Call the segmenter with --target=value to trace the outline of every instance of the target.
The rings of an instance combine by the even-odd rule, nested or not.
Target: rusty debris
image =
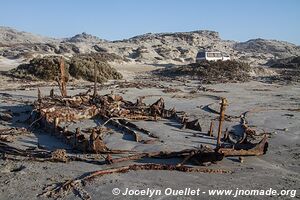
[[[220,153],[227,157],[234,156],[257,156],[262,155],[266,153],[268,148],[267,136],[265,135],[261,141],[259,143],[255,144],[252,143],[236,144],[232,149],[228,148],[219,148],[218,151]]]
[[[4,121],[11,121],[13,117],[11,112],[6,112],[8,111],[4,112],[0,112],[0,122],[1,120]]]
[[[59,88],[61,92],[62,97],[66,97],[67,95],[66,83],[67,81],[66,71],[64,63],[64,59],[65,58],[61,57],[60,62],[60,79],[58,80],[57,81],[59,85]]]
[[[201,123],[200,125],[200,121],[201,120],[197,119],[190,121],[189,122],[187,118],[186,117],[183,122],[183,124],[182,129],[186,128],[199,131],[201,132],[202,130]]]
[[[36,113],[32,119],[31,118],[32,123],[38,123],[43,127],[59,137],[63,137],[65,141],[75,149],[81,150],[83,152],[88,152],[99,153],[109,151],[99,135],[103,134],[95,127],[88,132],[80,132],[79,130],[72,132],[62,125],[65,123],[97,117],[105,122],[102,126],[107,124],[111,125],[124,133],[133,135],[136,142],[149,142],[147,141],[142,141],[137,131],[144,133],[153,138],[158,138],[156,135],[147,130],[140,128],[129,121],[132,120],[158,120],[162,118],[169,119],[173,118],[178,120],[186,128],[201,131],[202,129],[198,119],[190,120],[185,116],[183,117],[179,116],[182,112],[176,112],[174,108],[169,110],[165,109],[165,103],[163,98],[158,99],[156,102],[150,105],[143,104],[143,98],[139,98],[135,103],[126,100],[121,96],[113,93],[105,95],[97,95],[94,90],[94,95],[89,95],[88,93],[71,96],[55,96],[52,91],[49,96],[40,97],[40,94],[38,99],[34,104]]]
[[[169,110],[165,109],[165,102],[163,98],[159,99],[151,105],[146,105],[143,101],[143,97],[141,97],[135,102],[126,101],[122,96],[112,93],[105,95],[98,95],[95,90],[93,95],[89,95],[89,90],[87,93],[71,96],[56,96],[52,94],[42,97],[39,95],[38,101],[34,102],[35,110],[38,112],[32,120],[34,123],[38,119],[39,124],[51,131],[60,138],[62,138],[75,149],[85,152],[100,153],[106,153],[111,151],[105,144],[101,137],[104,133],[102,128],[107,124],[111,125],[125,134],[129,134],[134,137],[134,141],[145,143],[149,141],[142,141],[138,132],[141,132],[149,136],[157,139],[158,137],[147,130],[140,128],[129,120],[158,120],[162,118],[167,119],[173,119],[182,124],[182,128],[186,128],[202,132],[201,121],[197,119],[190,120],[185,112],[176,111],[175,108]],[[217,142],[217,149],[210,151],[207,161],[213,162],[223,156],[260,155],[266,152],[266,138],[259,143],[255,144],[251,143],[244,138],[232,147],[228,148],[224,148],[221,143],[222,125],[226,115],[225,110],[228,105],[226,98],[222,98],[221,102]],[[88,119],[97,117],[105,122],[99,127],[94,127],[84,132],[80,131],[80,126],[73,132],[61,124],[67,122],[72,122],[83,119]],[[252,139],[256,136],[256,132],[249,128],[244,121],[242,125],[245,131],[245,136]],[[198,164],[202,163],[203,151],[198,151],[188,155],[191,158],[198,158]],[[142,154],[142,156],[132,156],[128,159],[141,158],[147,156]],[[211,122],[209,136],[212,136],[213,126],[213,122]],[[227,130],[223,140],[230,140]],[[208,155],[207,151],[204,157]]]
[[[167,93],[172,93],[181,92],[183,91],[177,88],[165,88],[167,89],[163,89],[162,92]]]
[[[89,158],[70,155],[69,150],[58,149],[51,152],[39,147],[32,149],[21,149],[11,146],[7,142],[12,142],[17,135],[28,133],[27,129],[14,128],[0,130],[0,150],[3,159],[58,162],[66,163],[73,161],[87,162],[99,165],[109,165],[129,161],[138,161],[146,158],[157,159],[180,158],[180,162],[174,165],[148,163],[144,164],[137,164],[91,172],[74,179],[56,185],[51,188],[46,188],[42,196],[61,198],[71,191],[74,191],[84,199],[91,199],[90,195],[83,189],[84,183],[89,180],[96,177],[114,173],[123,173],[133,170],[174,170],[184,172],[217,173],[231,173],[232,170],[207,168],[203,167],[217,163],[227,157],[237,156],[242,164],[245,156],[259,156],[265,154],[268,148],[268,134],[258,132],[247,124],[246,113],[240,116],[232,116],[224,114],[229,103],[226,98],[221,98],[220,112],[214,110],[208,106],[201,108],[207,111],[219,115],[219,122],[217,136],[214,136],[213,131],[216,119],[212,119],[208,130],[203,131],[201,119],[189,117],[189,114],[183,111],[178,111],[174,108],[166,109],[165,101],[162,97],[150,105],[143,101],[145,97],[141,97],[132,102],[113,92],[101,96],[97,91],[97,81],[95,77],[93,89],[73,96],[68,96],[66,84],[67,78],[63,59],[60,60],[60,77],[57,79],[61,95],[55,94],[53,88],[50,92],[49,96],[45,95],[38,89],[37,99],[34,103],[34,108],[28,121],[30,130],[36,127],[45,129],[50,134],[57,137],[70,146],[72,152],[89,153]],[[156,142],[160,142],[160,138],[150,131],[140,127],[133,122],[140,120],[156,122],[160,120],[173,121],[180,124],[183,131],[190,129],[216,140],[216,148],[202,145],[196,148],[179,151],[168,151],[140,152],[124,150],[111,149],[107,147],[103,138],[107,135],[117,132],[130,135],[131,140],[138,143],[150,145]],[[240,125],[244,132],[235,139],[230,131],[223,129],[223,124],[235,118],[240,119]],[[93,127],[83,128],[77,121],[97,119],[97,125]],[[137,84],[124,82],[117,87],[138,87]],[[179,90],[161,87],[165,92],[178,92]],[[8,117],[1,114],[0,120],[12,120]],[[187,163],[202,167],[186,167]],[[143,139],[143,133],[152,139]],[[97,77],[96,67],[93,74]],[[159,85],[146,85],[151,86],[160,87]],[[193,136],[198,136],[193,131]],[[74,127],[70,128],[71,122]]]
[[[5,142],[13,142],[16,138],[16,136],[23,135],[25,135],[29,133],[27,129],[25,128],[7,128],[3,129],[0,129],[0,141]]]
[[[221,104],[220,110],[219,125],[218,130],[217,143],[217,147],[220,147],[221,143],[222,126],[222,125],[225,118],[225,114],[226,106],[228,106],[227,101],[227,99],[226,98],[222,98],[221,101],[220,106]]]
[[[213,135],[213,127],[214,125],[213,121],[211,121],[209,130],[208,134],[211,138]]]
[[[62,162],[66,162],[68,161],[68,157],[65,149],[58,149],[54,151],[51,153],[51,158],[55,161]]]
[[[97,69],[95,64],[94,69],[94,91],[93,95],[94,97],[97,96]]]
[[[87,173],[77,178],[61,183],[53,185],[49,187],[46,187],[43,193],[39,194],[39,196],[45,197],[58,198],[62,198],[69,194],[72,190],[74,193],[79,194],[81,198],[87,200],[92,198],[83,188],[86,183],[92,179],[106,175],[110,174],[119,173],[125,173],[130,171],[149,170],[161,170],[176,171],[194,173],[210,173],[217,174],[232,173],[232,171],[224,169],[200,168],[196,168],[184,166],[175,165],[155,164],[134,164],[132,165],[115,168],[100,170]]]
[[[11,135],[0,135],[0,141],[7,142],[13,142],[15,139],[15,137]]]

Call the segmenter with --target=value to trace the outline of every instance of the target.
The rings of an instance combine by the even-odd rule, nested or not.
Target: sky
[[[219,32],[222,39],[226,39],[240,41],[245,41],[256,38],[273,39],[282,40],[294,43],[300,46],[300,0],[185,0],[0,0],[0,26],[6,26],[15,28],[19,30],[57,38],[69,37],[79,33],[86,32],[104,39],[111,40],[117,40],[129,38],[138,35],[146,33],[169,32],[182,32],[198,30],[213,30]]]

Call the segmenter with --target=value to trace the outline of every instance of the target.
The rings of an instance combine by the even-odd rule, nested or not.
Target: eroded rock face
[[[105,41],[97,37],[90,34],[87,34],[86,32],[82,32],[84,33],[78,34],[70,38],[68,38],[65,40],[66,42],[77,43],[83,42],[88,43],[94,43],[103,41]]]
[[[61,40],[57,39],[42,36],[22,31],[19,31],[15,29],[8,27],[0,26],[0,43],[3,44],[7,45],[18,44],[22,43],[25,44],[43,43],[59,41]]]

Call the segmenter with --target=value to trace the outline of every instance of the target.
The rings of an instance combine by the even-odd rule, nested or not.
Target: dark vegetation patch
[[[271,60],[267,63],[270,67],[275,68],[281,68],[296,69],[300,69],[300,56],[296,56],[298,57],[293,57],[282,59],[275,60]]]
[[[97,82],[104,82],[110,79],[121,79],[122,75],[115,69],[110,66],[106,61],[112,61],[116,59],[120,59],[117,55],[106,53],[93,53],[91,54],[82,54],[76,55],[69,60],[65,60],[65,65],[66,71],[68,75],[77,79],[82,78],[83,80],[94,81],[94,68],[98,69],[97,70]],[[29,61],[29,63],[19,65],[18,67],[9,71],[8,75],[18,78],[26,79],[31,80],[39,80],[52,81],[57,79],[60,75],[60,57],[56,56],[47,56],[42,58],[34,58]]]
[[[108,62],[116,61],[120,60],[118,61],[125,60],[122,57],[113,53],[101,52],[97,53],[81,54],[76,55],[75,58],[92,58],[97,61]]]
[[[249,72],[251,71],[251,67],[246,63],[235,61],[218,61],[214,62],[205,61],[198,63],[194,63],[178,67],[171,67],[155,71],[154,73],[157,75],[169,77],[176,77],[185,76],[188,78],[199,80],[205,84],[213,83],[236,82],[245,82],[250,80]]]
[[[42,80],[49,81],[56,80],[56,77],[58,77],[60,73],[60,67],[59,69],[60,63],[60,57],[56,56],[47,56],[49,57],[39,58],[34,58],[29,61],[29,63],[19,65],[18,67],[13,69],[9,71],[9,74],[17,78],[19,78],[31,80]],[[65,62],[66,72],[68,72],[69,64],[68,62]]]
[[[97,73],[97,81],[100,82],[104,82],[108,80],[109,79],[120,79],[123,77],[122,76],[116,69],[111,67],[108,63],[103,60],[106,60],[101,57],[102,58],[95,58],[91,56],[77,56],[73,58],[72,58],[70,63],[69,72],[71,76],[78,79],[81,78],[85,80],[92,81],[94,81],[94,67],[96,67]]]
[[[279,74],[272,76],[262,77],[259,79],[263,82],[266,82],[271,84],[274,83],[278,84],[287,85],[296,83],[300,83],[300,70],[283,69],[279,69],[275,71]]]
[[[300,82],[300,56],[296,57],[292,57],[283,59],[273,60],[270,61],[266,64],[268,65],[275,70],[278,74],[278,75],[267,77],[264,78],[264,81],[271,83],[288,84],[292,84],[298,82]]]

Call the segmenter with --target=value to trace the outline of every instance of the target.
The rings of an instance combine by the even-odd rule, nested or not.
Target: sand
[[[111,192],[113,188],[119,188],[123,193],[126,188],[133,189],[159,189],[163,190],[167,188],[180,189],[189,188],[204,191],[211,189],[267,189],[272,188],[277,190],[286,189],[297,190],[299,199],[300,164],[299,160],[300,148],[300,112],[291,110],[300,108],[300,84],[284,86],[253,81],[245,83],[234,83],[207,85],[207,88],[224,91],[220,93],[208,92],[198,92],[194,94],[189,93],[199,85],[196,81],[184,83],[176,81],[170,82],[162,82],[158,84],[174,88],[180,88],[183,92],[173,93],[163,93],[161,88],[122,88],[109,87],[99,91],[102,95],[108,93],[112,90],[129,100],[134,101],[140,96],[145,96],[145,103],[152,103],[160,97],[164,97],[167,109],[174,107],[178,110],[184,110],[193,117],[200,119],[204,134],[208,131],[210,120],[218,116],[202,108],[209,104],[218,110],[219,96],[226,97],[229,103],[226,113],[230,115],[239,115],[246,111],[250,111],[247,116],[248,122],[260,132],[268,132],[272,134],[269,140],[269,150],[266,155],[255,157],[246,157],[244,163],[239,162],[237,158],[227,158],[211,167],[215,168],[233,170],[233,174],[220,174],[188,173],[169,171],[133,171],[123,174],[113,174],[97,178],[83,188],[95,199],[150,199],[146,196],[114,196]],[[81,162],[61,163],[22,161],[8,161],[0,159],[0,199],[41,199],[36,195],[41,193],[45,186],[80,176],[87,172],[111,167],[122,166],[129,164],[150,162],[175,164],[179,161],[173,159],[165,160],[159,160],[149,159],[136,162],[132,161],[108,166]],[[164,121],[159,122],[136,122],[139,126],[143,127],[160,136],[160,141],[153,144],[142,144],[134,142],[128,137],[117,132],[105,137],[105,141],[108,147],[114,149],[128,149],[146,152],[161,150],[181,150],[187,148],[198,147],[202,144],[215,146],[215,138],[208,138],[201,134],[194,134],[194,131],[180,129],[177,125]],[[0,109],[5,110],[9,109],[18,114],[11,123],[1,122],[0,128],[9,127],[25,127],[29,125],[22,122],[30,113],[30,103],[36,99],[37,89],[36,84],[30,83],[25,89],[21,82],[10,83],[10,79],[1,77],[0,100]],[[19,136],[11,145],[21,148],[35,147],[39,144],[49,150],[60,148],[71,149],[66,144],[42,130],[35,130],[29,135]],[[158,68],[153,66],[125,65],[120,65],[116,68],[129,80],[140,77],[146,71]],[[232,196],[210,196],[206,193],[199,196],[173,196],[161,195],[152,197],[152,199],[232,199]],[[85,82],[69,88],[68,92],[72,95],[85,90],[84,85],[92,85]],[[48,94],[51,88],[48,83],[43,83],[39,86],[43,94]],[[224,128],[232,129],[240,121],[234,120],[230,122],[225,122]],[[275,197],[245,196],[235,199],[270,199]],[[80,199],[71,192],[65,199]],[[291,197],[281,196],[280,199],[290,199]],[[12,96],[10,97],[4,96],[3,92]],[[57,94],[57,87],[53,86]],[[7,65],[5,69],[12,68]],[[216,133],[217,125],[213,131]],[[21,167],[20,171],[14,170]],[[10,88],[9,84],[15,86]]]

